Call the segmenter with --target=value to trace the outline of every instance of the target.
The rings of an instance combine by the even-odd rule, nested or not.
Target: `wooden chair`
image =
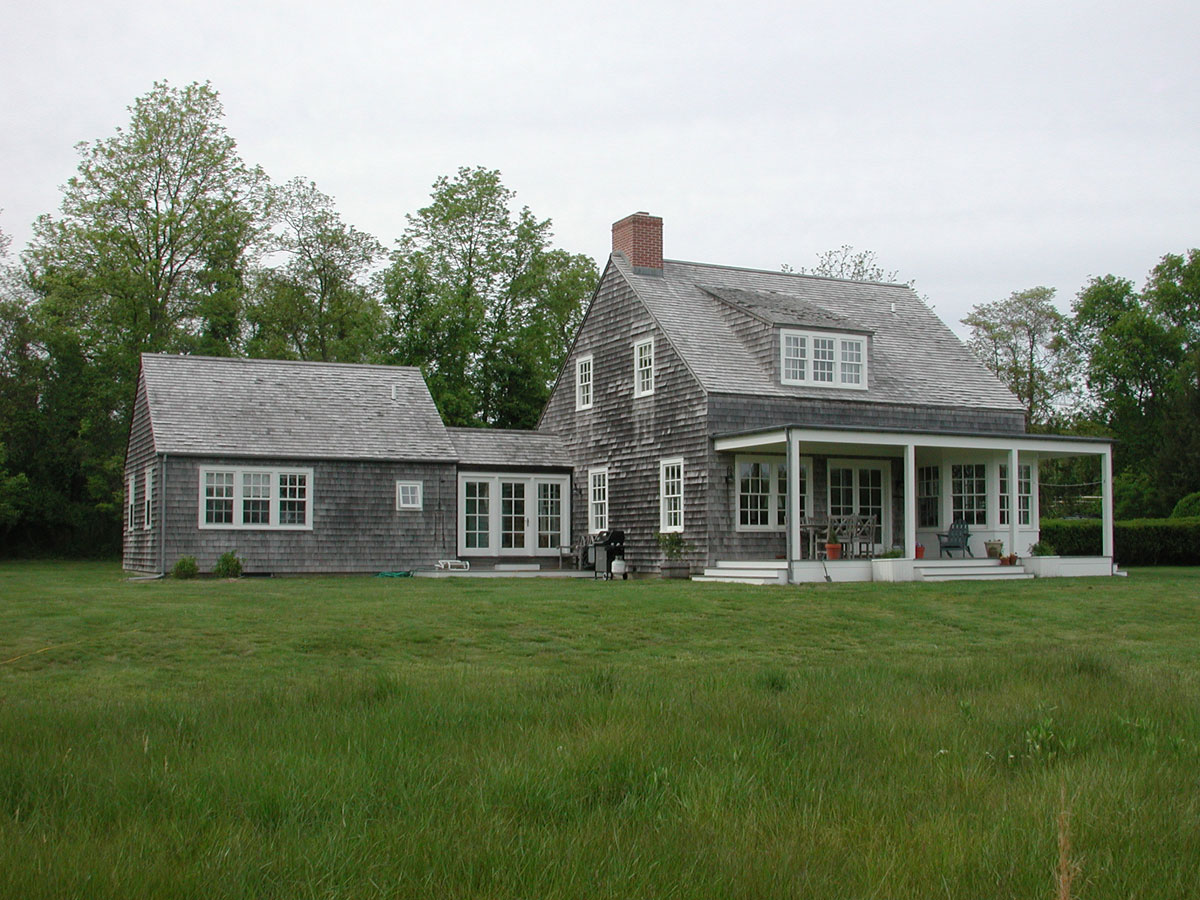
[[[953,522],[946,533],[937,533],[939,544],[939,558],[955,549],[968,555],[974,557],[969,545],[970,535],[966,521],[959,519]]]
[[[873,557],[875,545],[875,535],[877,520],[875,515],[855,517],[855,525],[853,537],[853,551],[852,555],[856,557],[869,558]]]

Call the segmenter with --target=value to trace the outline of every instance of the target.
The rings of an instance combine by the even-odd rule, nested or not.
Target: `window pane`
[[[918,502],[918,527],[925,528],[940,528],[940,468],[936,466],[918,467],[917,474]]]
[[[561,539],[561,485],[557,483],[540,483],[537,487],[538,548],[553,548],[559,546]]]
[[[490,518],[490,486],[488,482],[467,482],[464,487],[465,501],[465,547],[473,549],[489,548]]]
[[[814,382],[832,383],[834,379],[834,340],[830,338],[819,338],[813,337],[813,354],[812,369]]]
[[[789,334],[784,334],[783,367],[783,380],[788,381],[803,381],[806,377],[807,353],[807,342],[804,336]]]
[[[951,466],[952,482],[952,521],[962,520],[970,525],[986,525],[986,485],[985,466],[981,464],[955,464]]]
[[[841,345],[841,383],[851,385],[861,384],[862,368],[862,342],[855,340],[842,340]]]
[[[303,474],[279,474],[279,525],[304,525],[307,521],[307,476]]]
[[[242,524],[268,525],[270,521],[270,495],[271,477],[270,473],[243,473],[242,501]]]
[[[234,472],[205,472],[205,524],[233,524],[234,482]]]

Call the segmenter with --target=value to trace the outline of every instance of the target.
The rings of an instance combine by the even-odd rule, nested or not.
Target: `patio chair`
[[[937,533],[939,544],[939,558],[955,549],[964,554],[963,559],[967,555],[973,556],[969,543],[970,534],[966,522],[961,519],[956,519],[950,526],[947,533]]]
[[[875,546],[875,535],[877,520],[875,515],[855,517],[855,526],[852,540],[853,544],[852,556],[870,559],[873,555]]]

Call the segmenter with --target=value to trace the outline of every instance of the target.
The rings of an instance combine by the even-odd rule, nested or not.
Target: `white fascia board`
[[[719,452],[756,448],[771,444],[786,445],[787,432],[784,428],[779,430],[746,435],[732,436],[714,439],[714,449]]]
[[[893,448],[900,450],[907,445],[949,449],[1034,452],[1049,455],[1072,456],[1110,453],[1112,444],[1110,440],[1057,440],[1052,437],[1033,435],[961,435],[912,432],[881,432],[848,430],[812,429],[793,427],[744,435],[734,435],[714,439],[714,449],[719,452],[741,450],[786,443],[790,431],[791,439],[802,445],[806,443],[835,444]]]

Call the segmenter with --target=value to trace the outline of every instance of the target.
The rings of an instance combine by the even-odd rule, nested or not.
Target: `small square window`
[[[396,510],[422,510],[422,484],[418,482],[397,481],[396,486]]]

